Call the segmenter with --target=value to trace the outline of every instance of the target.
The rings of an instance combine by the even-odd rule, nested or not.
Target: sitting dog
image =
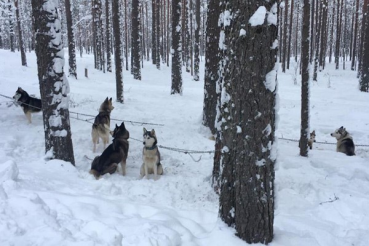
[[[126,175],[126,161],[128,156],[129,144],[128,140],[129,136],[129,132],[125,128],[124,122],[122,122],[120,126],[116,126],[114,130],[110,132],[113,138],[112,144],[107,147],[100,156],[95,157],[91,165],[90,173],[94,175],[97,180],[101,175],[108,173],[113,174],[117,169],[118,164],[121,163],[123,177]]]
[[[97,151],[96,150],[96,144],[99,143],[99,138],[103,139],[102,140],[105,148],[109,141],[110,129],[110,116],[111,112],[114,108],[112,104],[112,98],[108,99],[108,96],[103,103],[101,105],[99,110],[99,114],[95,117],[95,120],[92,127],[92,132],[91,132],[93,144],[93,152]]]
[[[313,142],[316,142],[315,138],[316,138],[315,130],[313,130],[310,134],[310,139],[308,141],[308,145],[311,150],[313,146]]]
[[[342,125],[339,129],[338,129],[333,133],[331,133],[331,136],[336,138],[337,140],[337,146],[336,151],[339,152],[345,153],[346,155],[351,156],[355,155],[355,146],[352,137],[346,130]]]
[[[41,111],[42,107],[42,105],[41,100],[33,97],[29,96],[29,94],[20,87],[19,86],[13,98],[16,103],[22,107],[23,111],[27,118],[29,123],[32,123],[31,118],[31,113],[36,113]]]
[[[150,130],[152,131],[147,131],[144,127],[143,130],[143,142],[144,146],[143,151],[143,163],[140,170],[140,176],[142,179],[145,175],[148,180],[148,174],[154,174],[154,179],[157,180],[158,176],[156,175],[161,175],[163,174],[163,170],[162,165],[160,162],[160,153],[158,149],[156,135],[154,129]]]

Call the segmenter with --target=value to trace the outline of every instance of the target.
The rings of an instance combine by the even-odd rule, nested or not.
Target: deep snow
[[[29,125],[20,107],[14,106],[9,99],[0,96],[0,245],[205,245],[246,245],[218,217],[218,197],[212,190],[209,183],[212,169],[212,154],[192,155],[200,162],[195,162],[189,155],[161,149],[165,174],[158,181],[138,179],[143,145],[141,141],[130,140],[130,149],[127,164],[127,177],[119,174],[108,175],[97,181],[88,173],[91,161],[84,157],[93,158],[91,135],[91,124],[85,121],[93,118],[80,115],[71,114],[71,126],[76,167],[58,160],[45,161],[42,114],[34,114],[32,118],[33,123]],[[276,192],[274,240],[270,245],[277,246],[346,245],[365,246],[369,245],[369,147],[357,147],[357,156],[349,157],[335,151],[335,144],[315,144],[308,158],[299,157],[298,143],[279,139],[278,144],[278,154],[275,185]],[[134,81],[129,71],[124,71],[124,104],[115,103],[111,117],[117,119],[164,124],[164,126],[156,126],[125,123],[132,138],[141,139],[143,127],[156,130],[159,144],[164,146],[198,150],[213,150],[214,146],[209,130],[201,125],[203,93],[203,81],[196,82],[184,71],[183,96],[170,95],[170,69],[164,63],[158,71],[153,64],[145,62],[141,81]],[[311,83],[311,130],[316,129],[317,141],[335,143],[330,133],[343,124],[352,135],[356,144],[369,144],[369,94],[358,92],[356,73],[349,70],[334,70],[331,64],[326,70],[319,74],[319,82]],[[92,55],[77,58],[78,80],[68,78],[71,89],[70,111],[96,116],[101,103],[107,96],[115,98],[115,84],[114,73],[103,73],[94,69]],[[31,94],[39,95],[36,61],[34,53],[27,53],[29,67],[21,67],[20,53],[0,50],[0,94],[12,97],[19,85]],[[278,86],[280,105],[277,137],[298,139],[300,131],[300,86],[293,84],[293,62],[292,67],[286,74],[278,73]],[[85,67],[89,72],[89,78],[83,77]],[[102,150],[101,143],[97,149],[99,154]]]

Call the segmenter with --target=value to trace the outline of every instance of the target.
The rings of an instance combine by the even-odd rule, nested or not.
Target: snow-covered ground
[[[184,71],[183,96],[170,95],[170,68],[163,64],[161,70],[157,70],[154,65],[145,62],[141,81],[135,81],[129,72],[124,71],[124,104],[115,103],[111,118],[124,120],[131,136],[129,156],[127,162],[127,177],[116,173],[96,180],[88,173],[91,161],[85,157],[93,158],[91,135],[91,124],[85,121],[93,118],[80,115],[71,114],[71,125],[76,166],[57,160],[45,161],[42,114],[33,114],[33,124],[28,123],[20,107],[13,106],[10,99],[0,96],[0,245],[161,245],[222,245],[246,245],[218,217],[218,197],[210,188],[210,177],[212,169],[212,154],[202,154],[200,162],[196,162],[188,155],[161,148],[165,175],[158,180],[138,180],[143,143],[132,139],[141,139],[143,127],[156,130],[159,144],[164,146],[198,150],[213,150],[214,142],[209,139],[210,131],[202,126],[203,81],[196,82]],[[335,151],[335,144],[315,144],[308,158],[299,157],[298,143],[279,139],[278,144],[278,162],[276,166],[276,198],[273,246],[310,246],[314,245],[335,246],[368,246],[369,240],[369,147],[357,147],[357,155],[351,158]],[[316,129],[317,141],[335,143],[330,133],[340,126],[345,126],[352,135],[356,144],[369,144],[369,94],[358,92],[356,73],[349,70],[335,70],[329,64],[327,70],[319,74],[319,82],[311,83],[311,130]],[[96,115],[101,102],[108,96],[115,98],[115,78],[113,73],[103,73],[93,68],[93,57],[88,55],[77,59],[79,80],[69,79],[71,90],[70,112]],[[27,53],[29,67],[22,67],[20,54],[0,49],[0,94],[12,97],[18,86],[39,97],[36,61],[34,53]],[[278,73],[280,106],[277,137],[298,139],[300,130],[300,86],[293,84],[293,68],[285,74]],[[159,126],[132,124],[127,121],[148,122],[165,125]],[[83,77],[85,67],[89,72],[89,78]],[[98,153],[102,153],[102,145],[98,145]],[[193,159],[199,159],[201,155],[194,155]],[[112,125],[122,121],[112,121]]]

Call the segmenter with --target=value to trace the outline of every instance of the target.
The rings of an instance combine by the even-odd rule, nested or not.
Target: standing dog
[[[124,177],[126,174],[126,161],[128,156],[129,144],[128,140],[129,136],[129,133],[125,127],[124,122],[123,121],[119,127],[116,124],[114,131],[110,132],[113,138],[112,144],[107,147],[100,156],[95,157],[91,165],[90,173],[94,175],[97,180],[101,175],[108,173],[113,174],[117,169],[118,164],[121,163],[122,171]]]
[[[351,156],[355,155],[355,146],[352,137],[346,130],[342,125],[339,129],[338,129],[333,133],[331,133],[331,136],[336,138],[337,140],[337,146],[336,151],[339,152],[345,153],[346,155]]]
[[[143,163],[140,170],[140,175],[142,179],[145,175],[148,180],[148,174],[154,174],[154,179],[157,180],[158,176],[156,175],[161,175],[163,174],[163,170],[162,165],[160,162],[160,153],[158,149],[156,135],[154,129],[150,130],[152,131],[147,131],[144,127],[143,130],[143,142],[144,146],[143,151]]]
[[[41,100],[33,97],[29,96],[29,94],[20,87],[19,86],[13,98],[17,104],[18,104],[22,107],[23,111],[27,118],[29,123],[32,123],[31,118],[31,113],[36,113],[41,111],[42,107]]]
[[[95,117],[95,120],[92,127],[92,132],[91,132],[93,144],[93,152],[97,151],[96,150],[96,144],[99,143],[99,138],[103,139],[102,140],[105,148],[109,141],[110,129],[110,116],[111,112],[114,108],[112,104],[112,98],[108,99],[108,96],[103,103],[101,105],[99,110],[99,114]]]
[[[310,134],[310,139],[308,141],[308,145],[311,150],[313,146],[313,142],[316,142],[315,138],[316,138],[315,130],[313,130]]]

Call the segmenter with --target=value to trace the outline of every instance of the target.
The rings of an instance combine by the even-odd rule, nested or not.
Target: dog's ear
[[[125,129],[125,125],[123,121],[120,126],[120,128],[121,128]]]
[[[143,128],[143,133],[145,134],[147,132],[146,128]]]
[[[313,130],[311,134],[315,135],[315,130]]]
[[[151,131],[151,135],[156,137],[155,130],[153,128]]]
[[[111,97],[109,101],[112,102],[112,98]]]
[[[115,128],[119,128],[118,127],[117,123]]]
[[[108,96],[105,100],[106,103],[108,100]]]

